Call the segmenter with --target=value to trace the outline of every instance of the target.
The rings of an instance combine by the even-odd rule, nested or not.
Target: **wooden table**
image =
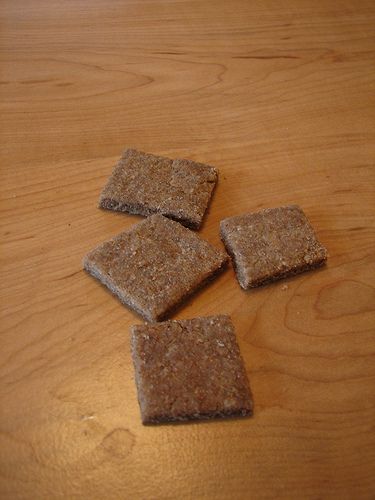
[[[221,1],[5,0],[1,2],[1,275],[0,498],[197,499],[369,499],[375,496],[375,360],[374,356],[375,296],[375,192],[374,158],[375,148],[375,6],[374,1]],[[193,298],[175,317],[184,318],[225,312],[232,315],[254,394],[255,413],[252,419],[147,427],[141,425],[129,348],[129,326],[141,320],[82,271],[82,256],[95,245],[135,223],[142,218],[97,210],[98,194],[123,149],[128,146],[172,157],[186,157],[218,166],[221,180],[200,235],[219,247],[218,223],[226,216],[294,202],[302,206],[331,254],[326,268],[247,293],[241,290],[231,269]]]

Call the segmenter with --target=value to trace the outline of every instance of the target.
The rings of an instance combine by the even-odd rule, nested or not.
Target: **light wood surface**
[[[375,499],[375,287],[375,191],[375,5],[373,1],[286,0],[282,1],[118,1],[3,0],[1,4],[1,211],[0,498],[253,499]],[[326,268],[247,293],[240,289],[231,268],[196,296],[174,317],[185,318],[222,312],[232,314],[253,391],[256,409],[253,419],[152,427],[141,426],[129,348],[129,326],[141,320],[82,271],[81,258],[94,246],[142,218],[97,210],[98,195],[122,149],[128,146],[173,157],[186,157],[218,166],[221,180],[200,235],[219,246],[218,225],[221,218],[264,207],[295,203],[301,204],[331,255]]]

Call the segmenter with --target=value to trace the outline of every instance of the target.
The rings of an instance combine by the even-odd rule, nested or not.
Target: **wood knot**
[[[371,286],[355,280],[341,280],[334,283],[327,285],[320,290],[315,304],[315,308],[321,319],[332,319],[344,316],[360,314],[371,311],[375,309],[375,289]]]
[[[102,441],[102,448],[109,454],[114,457],[119,458],[124,458],[131,453],[135,443],[135,438],[133,434],[128,430],[123,428],[116,428],[104,437]]]

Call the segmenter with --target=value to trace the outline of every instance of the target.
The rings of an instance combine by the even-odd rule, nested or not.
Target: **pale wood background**
[[[91,498],[350,499],[375,498],[375,287],[375,192],[375,5],[373,1],[283,0],[226,1],[5,0],[1,1],[1,279],[0,494],[2,498]],[[201,235],[219,246],[218,225],[221,217],[279,204],[300,203],[331,253],[327,268],[247,293],[241,291],[230,269],[175,316],[181,318],[225,312],[232,314],[254,394],[255,412],[253,419],[157,427],[141,426],[129,349],[129,326],[140,320],[81,270],[81,258],[92,246],[130,226],[141,218],[100,211],[96,207],[99,192],[123,148],[129,146],[172,157],[183,156],[218,166],[221,180]]]

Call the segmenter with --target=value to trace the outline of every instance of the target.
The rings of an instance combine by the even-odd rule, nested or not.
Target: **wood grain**
[[[0,494],[2,498],[77,498],[366,499],[375,498],[375,364],[374,360],[375,306],[375,172],[374,168],[375,136],[375,4],[371,1],[253,0],[214,1],[172,0],[162,1],[78,0],[74,2],[5,0],[1,1],[1,225]],[[186,157],[218,166],[221,178],[201,235],[219,246],[218,225],[221,218],[264,207],[296,202],[303,207],[331,255],[326,268],[247,293],[240,289],[231,269],[190,301],[175,317],[183,318],[222,312],[231,313],[254,393],[255,413],[253,419],[145,428],[141,425],[129,349],[129,326],[140,320],[82,271],[81,258],[91,247],[129,226],[141,218],[97,210],[98,195],[122,149],[127,146],[173,157]]]

